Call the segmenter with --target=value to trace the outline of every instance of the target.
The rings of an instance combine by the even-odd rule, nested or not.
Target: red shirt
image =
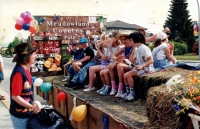
[[[23,86],[24,85],[23,82],[22,76],[20,72],[18,72],[13,76],[12,85],[11,83],[12,89],[12,94],[11,92],[12,96],[20,96],[22,92]],[[24,69],[26,75],[28,79],[30,86],[32,86],[32,80],[30,72],[30,70],[28,70]]]

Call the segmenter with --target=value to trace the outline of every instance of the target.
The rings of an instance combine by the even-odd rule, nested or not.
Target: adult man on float
[[[77,74],[76,74],[72,80],[65,84],[64,85],[65,87],[69,87],[75,89],[79,89],[83,87],[83,83],[87,75],[87,71],[89,68],[89,67],[94,65],[94,63],[90,63],[90,62],[94,57],[94,52],[92,48],[88,43],[88,39],[84,37],[79,40],[79,44],[84,46],[82,46],[84,49],[84,54],[85,56],[80,60],[73,62],[72,67],[73,65],[73,68]],[[80,68],[83,67],[82,69]]]

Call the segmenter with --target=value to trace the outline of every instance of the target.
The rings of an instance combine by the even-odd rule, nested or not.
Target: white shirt
[[[158,46],[152,50],[152,54],[154,55],[156,51],[157,52],[156,57],[157,60],[162,60],[167,57],[166,56],[166,55],[164,50],[162,49],[158,52],[157,53],[158,49],[165,47],[167,47],[167,44],[163,42],[164,43],[162,43]]]

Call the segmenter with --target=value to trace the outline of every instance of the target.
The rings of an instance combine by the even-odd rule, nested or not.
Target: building
[[[137,28],[142,27],[142,26],[134,24],[131,24],[118,20],[115,21],[107,22],[104,21],[104,25],[106,29],[107,32],[115,31],[119,31],[119,32],[123,30],[126,30],[135,31]],[[144,28],[145,28],[146,31],[147,29],[148,28],[143,27]]]

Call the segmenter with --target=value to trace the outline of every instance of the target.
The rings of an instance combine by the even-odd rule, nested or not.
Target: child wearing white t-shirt
[[[136,52],[136,57],[134,62],[134,66],[136,66],[130,71],[125,73],[124,76],[124,80],[126,88],[126,93],[122,96],[125,96],[124,100],[127,101],[134,100],[136,95],[135,96],[134,83],[134,78],[140,76],[144,74],[150,73],[154,71],[153,61],[153,57],[151,51],[145,44],[145,38],[142,32],[137,31],[132,33],[129,36],[130,39],[133,40],[135,46],[138,48]]]

